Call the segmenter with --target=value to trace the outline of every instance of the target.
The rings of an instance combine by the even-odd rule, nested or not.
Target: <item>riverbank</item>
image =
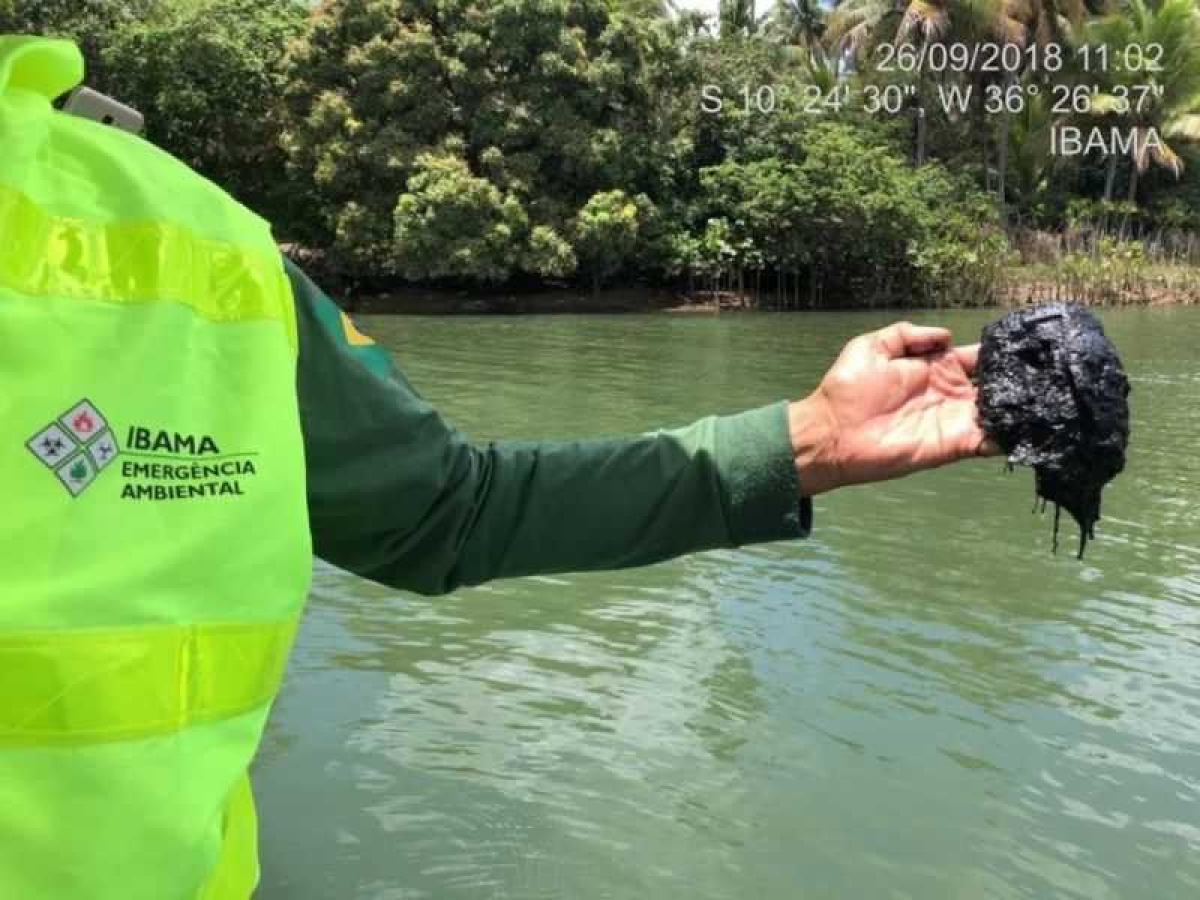
[[[405,287],[383,293],[360,295],[351,292],[335,293],[336,300],[351,312],[373,314],[458,315],[484,314],[611,313],[664,311],[689,307],[685,297],[669,290],[646,288],[622,288],[594,292],[566,288],[525,292],[498,290],[489,292],[441,290]],[[698,309],[716,309],[713,303],[692,304]]]
[[[372,314],[451,315],[491,315],[659,312],[683,314],[772,309],[771,305],[755,303],[753,297],[732,292],[692,292],[646,287],[617,288],[598,291],[564,288],[535,291],[460,291],[405,287],[381,293],[363,294],[352,291],[334,292],[339,302],[350,312]],[[1091,306],[1200,305],[1200,269],[1183,265],[1147,266],[1135,275],[1106,271],[1102,266],[1083,269],[1029,264],[1004,270],[990,297],[980,302],[963,302],[940,308],[1006,307],[1068,299]],[[898,299],[893,304],[874,304],[871,308],[921,309],[939,308]],[[822,308],[859,308],[851,301],[843,305],[826,303]]]
[[[1004,271],[994,293],[995,305],[1009,306],[1069,299],[1090,306],[1129,306],[1200,305],[1200,267],[1178,264],[1145,265],[1135,274],[1106,270],[1102,265],[1076,268],[1045,265],[1028,265]]]

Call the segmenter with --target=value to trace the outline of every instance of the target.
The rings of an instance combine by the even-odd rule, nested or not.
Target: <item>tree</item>
[[[1051,45],[1070,46],[1088,16],[1106,7],[1108,0],[1000,0],[991,7],[989,18],[994,29],[1005,42],[1024,48],[1034,46],[1044,49]],[[1026,202],[1030,199],[1029,190],[1044,190],[1043,178],[1049,169],[1050,150],[1043,97],[1027,90],[1023,101],[1015,144],[1018,148],[1019,177]],[[1000,114],[1000,131],[997,143],[997,201],[1002,223],[1007,220],[1009,155],[1013,145],[1014,116],[1006,102]],[[1019,83],[1022,73],[1019,69],[1005,71],[1001,86],[1007,92]],[[1023,64],[1026,59],[1023,53],[1020,58]]]
[[[959,281],[969,272],[971,259],[986,259],[979,246],[996,247],[989,229],[993,220],[978,194],[934,164],[915,170],[905,166],[896,151],[848,123],[822,123],[809,130],[798,158],[771,157],[747,161],[730,160],[702,171],[703,215],[698,223],[703,260],[710,268],[719,262],[734,269],[764,267],[772,269],[785,306],[795,305],[797,297],[816,307],[827,296],[865,305],[915,293],[953,296],[947,277]]]
[[[829,37],[841,53],[860,60],[885,43],[925,47],[940,44],[967,43],[996,39],[996,35],[1006,35],[1012,25],[1004,0],[847,0],[835,8],[829,19]],[[919,166],[925,162],[929,84],[928,73],[922,70],[914,75],[914,163]]]
[[[859,55],[882,41],[928,45],[938,43],[976,44],[994,42],[1023,49],[1067,41],[1073,29],[1078,29],[1088,14],[1106,5],[1098,0],[939,0],[847,0],[833,12],[830,31],[848,51]],[[996,123],[996,199],[1002,222],[1007,212],[1011,114],[1006,102]],[[1026,56],[1021,54],[1016,67],[1006,66],[998,75],[986,72],[963,72],[959,74],[972,80],[977,95],[990,87],[998,87],[1006,95],[1019,83]],[[916,160],[920,163],[924,158],[923,101],[926,77],[918,76],[918,118]],[[983,104],[975,103],[986,180],[989,169],[988,134],[993,130],[983,119]]]
[[[0,0],[0,32],[31,33],[68,37],[79,44],[85,60],[87,84],[139,109],[146,118],[146,136],[267,216],[288,222],[289,194],[284,183],[283,158],[278,145],[278,106],[283,84],[279,65],[288,41],[303,30],[309,13],[303,0]]]
[[[507,278],[525,246],[529,224],[520,202],[511,194],[503,194],[491,181],[472,175],[462,157],[449,154],[422,154],[418,158],[406,192],[398,197],[394,214],[394,239],[396,256],[402,263],[404,276],[414,280],[445,278],[458,278],[479,281],[501,281]]]
[[[956,3],[951,0],[845,0],[835,7],[829,19],[829,36],[843,50],[857,56],[883,41],[922,43],[933,43],[945,39],[951,32],[952,21],[963,19],[978,3],[974,0],[964,0]]]
[[[305,6],[295,0],[203,0],[166,9],[148,21],[123,24],[99,51],[113,93],[140,109],[147,118],[146,136],[281,226],[286,234],[297,208],[285,183],[284,160],[278,140],[283,79],[281,64],[288,42],[302,34],[309,17]]]
[[[581,208],[574,221],[575,246],[582,265],[590,273],[594,290],[598,289],[602,280],[617,273],[630,262],[638,250],[640,239],[653,215],[653,206],[645,196],[631,197],[620,189],[595,194]]]
[[[290,54],[284,143],[293,175],[319,202],[316,226],[339,268],[350,273],[397,274],[407,270],[395,235],[397,199],[411,191],[421,155],[450,153],[459,158],[472,178],[483,179],[524,209],[530,241],[537,234],[546,250],[550,234],[569,241],[574,217],[593,195],[620,187],[634,194],[669,195],[689,142],[677,119],[689,66],[682,57],[677,23],[633,14],[604,0],[494,0],[485,4],[458,0],[332,0],[318,8],[310,33]],[[530,272],[526,263],[541,256],[528,245],[511,256],[510,277]]]
[[[102,58],[102,52],[121,31],[138,23],[157,20],[174,11],[176,0],[0,0],[0,33],[29,34],[68,38],[78,43],[84,58],[87,82],[94,88],[106,93],[112,92],[108,70]]]
[[[1095,20],[1086,27],[1085,38],[1089,44],[1107,47],[1111,60],[1124,59],[1128,47],[1162,48],[1156,71],[1133,70],[1129,66],[1112,66],[1098,76],[1107,80],[1106,90],[1092,100],[1092,109],[1098,117],[1131,134],[1128,200],[1136,200],[1139,176],[1153,163],[1180,177],[1185,162],[1176,148],[1179,143],[1200,142],[1200,15],[1193,0],[1163,0],[1155,5],[1142,0],[1127,0],[1120,13]],[[1104,199],[1110,200],[1116,160],[1112,155]],[[1141,86],[1153,88],[1146,93]]]
[[[756,0],[720,0],[718,15],[721,37],[726,38],[756,35],[768,20],[768,14],[758,14]]]
[[[821,52],[821,41],[825,31],[825,12],[818,0],[778,0],[771,13],[772,24],[786,42],[803,47],[811,53]]]
[[[1032,93],[1027,91],[1025,99],[1019,111],[1011,116],[1005,135],[1006,151],[1005,162],[1012,175],[1011,188],[1019,212],[1035,217],[1042,216],[1045,212],[1042,206],[1050,190],[1050,180],[1055,161],[1051,151],[1051,138],[1054,121],[1051,111],[1051,100],[1045,92]]]
[[[614,0],[620,9],[637,16],[652,18],[666,18],[680,14],[680,11],[674,0]]]

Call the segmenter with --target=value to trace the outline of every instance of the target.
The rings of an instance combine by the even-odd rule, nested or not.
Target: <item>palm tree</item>
[[[1048,188],[1055,161],[1051,147],[1054,119],[1051,113],[1051,98],[1045,91],[1029,95],[1019,111],[1013,115],[1006,135],[1006,164],[1011,169],[1013,194],[1020,209],[1033,210]]]
[[[834,9],[829,18],[828,35],[841,54],[858,59],[884,42],[925,46],[941,43],[969,43],[984,40],[1011,40],[1022,27],[1007,11],[1013,0],[845,0]],[[917,79],[915,159],[919,166],[924,160],[924,119],[927,73],[920,72]]]
[[[771,14],[772,24],[787,43],[803,47],[812,52],[818,48],[825,31],[825,12],[819,0],[778,0]]]
[[[910,8],[917,16],[926,16],[926,26],[922,29],[926,40],[937,37],[948,22],[948,2],[927,3],[915,0],[844,0],[832,10],[827,22],[827,39],[837,57],[853,60],[863,57],[884,42],[902,43],[901,35],[913,20],[909,15]],[[919,166],[925,162],[925,107],[920,79],[915,107],[914,163]]]
[[[832,11],[828,21],[828,36],[844,54],[860,57],[882,42],[922,44],[989,41],[1025,47],[1063,42],[1072,30],[1080,28],[1088,16],[1104,10],[1111,4],[1110,0],[845,0]],[[999,133],[997,137],[997,202],[1003,219],[1006,207],[1007,173],[1009,162],[1009,117],[1006,112],[999,117]],[[978,92],[992,82],[986,73],[962,73],[975,80]],[[1004,72],[1001,87],[1007,89],[1019,79],[1021,72]],[[917,160],[923,159],[922,130],[918,124]],[[987,140],[983,144],[985,171],[989,170]],[[987,132],[981,120],[981,133]]]
[[[1172,172],[1178,179],[1185,165],[1175,147],[1182,142],[1200,142],[1200,15],[1194,0],[1162,0],[1154,5],[1143,0],[1126,0],[1121,13],[1094,20],[1084,31],[1088,44],[1108,46],[1111,60],[1124,57],[1125,48],[1136,45],[1161,48],[1160,71],[1115,71],[1115,65],[1106,73],[1097,73],[1108,82],[1105,91],[1093,98],[1092,109],[1099,120],[1108,120],[1131,136],[1128,200],[1135,201],[1139,177],[1152,163]],[[1110,154],[1110,172],[1104,199],[1110,199],[1117,156]],[[1150,92],[1143,93],[1140,86],[1150,86]]]
[[[1063,43],[1073,31],[1078,29],[1088,17],[1105,13],[1111,4],[1109,0],[1006,0],[1009,16],[1025,25],[1030,42],[1043,46],[1052,43]]]
[[[906,16],[910,3],[906,0],[845,0],[835,7],[828,20],[828,35],[841,51],[856,56],[881,41],[890,40],[899,33],[899,26]],[[930,4],[939,8],[940,14],[944,16],[946,3]]]
[[[720,0],[719,15],[720,33],[722,37],[737,35],[751,36],[759,32],[768,18],[768,14],[758,15],[756,7],[756,0]]]
[[[1110,0],[992,0],[974,4],[974,18],[976,31],[982,30],[984,40],[995,40],[1024,49],[1031,46],[1044,47],[1053,44],[1069,43],[1071,36],[1079,31],[1087,17],[1107,7]],[[1001,221],[1005,222],[1007,211],[1007,182],[1010,158],[1012,119],[1006,102],[999,118],[999,133],[997,141],[997,202]],[[1019,138],[1021,176],[1025,188],[1034,162],[1029,156],[1042,148],[1049,152],[1049,142],[1041,140],[1041,131],[1037,140],[1030,140],[1029,121],[1019,123],[1023,133]],[[1006,68],[1001,77],[1001,89],[1006,91],[1020,81],[1023,72]],[[1027,113],[1032,105],[1027,101],[1023,102],[1023,108]]]
[[[1024,49],[1031,46],[1044,47],[1053,44],[1064,45],[1081,28],[1087,17],[1107,8],[1110,0],[982,0],[971,4],[973,28],[977,40],[997,41]],[[999,118],[999,132],[997,140],[997,204],[1002,223],[1007,217],[1007,184],[1013,122],[1006,102]],[[1026,182],[1033,162],[1028,155],[1043,147],[1049,152],[1049,142],[1039,139],[1032,141],[1026,132],[1020,139],[1022,181]],[[1006,68],[1001,75],[1001,89],[1006,92],[1021,80],[1023,67],[1026,57],[1021,55],[1022,66],[1014,70]],[[1018,125],[1027,132],[1031,122],[1023,121]],[[1023,101],[1023,110],[1028,111],[1029,104]],[[985,170],[987,166],[987,155],[985,142]]]
[[[828,33],[839,49],[856,55],[884,41],[922,45],[980,37],[984,33],[992,38],[1008,29],[1015,17],[1008,8],[1028,5],[1020,0],[844,0],[833,9],[828,20]]]

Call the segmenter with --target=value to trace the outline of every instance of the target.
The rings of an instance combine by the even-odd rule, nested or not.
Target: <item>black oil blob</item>
[[[1009,466],[1020,464],[1034,467],[1036,495],[1055,504],[1054,547],[1056,551],[1060,507],[1066,508],[1080,526],[1079,558],[1099,519],[1102,487],[1123,469],[1129,434],[1128,396],[1130,388],[1117,353],[1094,314],[1076,304],[1054,303],[1014,311],[983,329],[977,372],[980,423],[1007,455]]]

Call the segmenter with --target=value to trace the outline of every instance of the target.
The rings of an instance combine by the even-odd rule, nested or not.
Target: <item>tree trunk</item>
[[[915,102],[913,108],[914,124],[913,128],[914,142],[913,163],[915,168],[925,164],[927,139],[925,107],[926,81],[923,74],[919,74],[914,98]]]
[[[1138,184],[1138,179],[1139,175],[1136,163],[1131,160],[1131,168],[1128,193],[1127,200],[1132,203],[1136,203],[1136,196]]]
[[[916,143],[914,159],[916,168],[925,165],[926,151],[926,110],[923,102],[919,100],[915,112],[915,119]]]
[[[997,195],[998,211],[1001,228],[1007,227],[1006,183],[1006,173],[1008,157],[1008,136],[1010,121],[1010,114],[1006,111],[1002,114],[999,144],[997,155],[998,159]]]
[[[975,77],[973,87],[974,94],[978,96],[980,102],[974,104],[976,111],[976,132],[980,137],[980,145],[982,153],[982,168],[985,192],[991,191],[991,183],[989,142],[989,130],[987,126],[987,119],[985,105],[982,101],[984,88],[987,82],[981,77]]]
[[[1001,228],[1007,227],[1006,182],[1007,166],[1009,151],[1009,134],[1011,122],[1011,117],[1006,103],[1001,115],[999,139],[997,150],[998,169],[997,176],[997,205]],[[1006,101],[1008,89],[1012,86],[1013,73],[1007,73],[1003,81],[1004,96]]]
[[[1115,185],[1115,181],[1118,159],[1117,154],[1109,154],[1108,162],[1103,200],[1107,201],[1111,201]]]

